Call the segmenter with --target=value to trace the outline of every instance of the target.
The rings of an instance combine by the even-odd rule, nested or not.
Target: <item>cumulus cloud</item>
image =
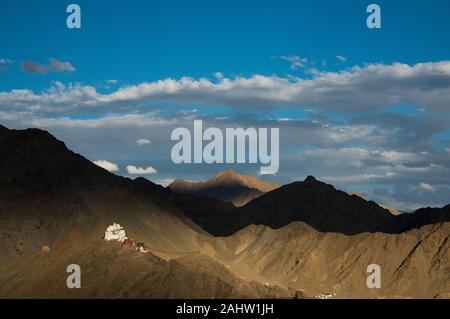
[[[141,138],[142,139],[139,139],[136,141],[137,145],[142,146],[151,144],[151,141],[150,140]]]
[[[72,72],[77,71],[70,62],[63,62],[58,60],[54,58],[50,58],[47,65],[42,64],[29,60],[22,62],[21,65],[22,69],[28,73],[28,74],[32,74],[36,73],[41,74],[46,74],[49,72]]]
[[[128,173],[132,175],[150,175],[158,173],[156,172],[158,171],[154,168],[150,166],[144,168],[130,165],[126,167]]]
[[[119,170],[118,165],[114,163],[104,160],[97,160],[99,161],[94,161],[94,165],[95,164],[100,167],[101,167],[106,170],[110,172],[118,172]]]
[[[118,83],[118,80],[110,79],[112,80],[107,80],[107,83],[110,84],[114,85]]]
[[[60,138],[76,151],[90,158],[103,158],[106,153],[110,159],[117,162],[138,163],[142,167],[130,166],[123,173],[133,175],[145,175],[156,172],[153,167],[146,167],[140,163],[151,163],[161,171],[157,176],[162,180],[177,177],[202,179],[216,173],[218,166],[198,166],[188,170],[175,166],[170,159],[170,150],[173,145],[168,142],[171,130],[177,127],[191,127],[193,119],[202,117],[205,127],[280,127],[281,155],[279,183],[287,183],[313,175],[342,189],[369,194],[371,199],[381,198],[382,202],[396,208],[407,203],[415,207],[448,203],[450,188],[449,138],[450,126],[450,61],[410,65],[397,63],[391,64],[369,64],[335,72],[313,71],[308,78],[255,75],[229,78],[221,73],[215,74],[212,79],[183,77],[179,79],[166,79],[121,87],[104,94],[92,85],[55,83],[47,90],[40,92],[24,89],[0,92],[0,123],[13,128],[38,127],[46,129]],[[405,115],[386,111],[386,107],[404,102],[420,109],[415,115]],[[138,139],[151,136],[152,152],[145,152],[145,147],[138,148]],[[433,193],[420,185],[424,181],[435,189]],[[179,109],[167,108],[160,104],[173,106]],[[223,106],[234,109],[223,111]],[[296,118],[296,113],[307,114]],[[213,106],[220,106],[215,113]],[[196,112],[185,111],[195,108]]]
[[[109,94],[101,94],[93,86],[71,85],[62,91],[36,93],[30,90],[14,90],[7,92],[0,92],[0,107],[11,108],[19,108],[37,111],[68,112],[76,108],[93,109],[104,106],[114,106],[133,111],[140,107],[144,108],[143,103],[161,100],[215,106],[226,106],[239,109],[264,109],[291,106],[327,111],[345,112],[350,111],[369,111],[382,110],[389,106],[404,102],[419,106],[425,110],[447,111],[450,99],[450,61],[414,64],[412,65],[397,63],[388,65],[380,64],[369,64],[361,67],[356,66],[348,70],[333,72],[318,71],[309,79],[273,76],[255,75],[248,77],[223,78],[216,82],[205,78],[196,79],[188,77],[177,79],[168,78],[153,82],[146,82],[136,85],[122,87]],[[34,65],[29,72],[40,72],[41,67]]]

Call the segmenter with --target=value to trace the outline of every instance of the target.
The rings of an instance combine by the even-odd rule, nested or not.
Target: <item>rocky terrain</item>
[[[15,131],[0,127],[0,282],[2,298],[292,298],[314,297],[322,293],[332,293],[335,298],[450,298],[450,207],[421,209],[414,213],[395,216],[375,203],[338,190],[310,176],[304,181],[261,192],[258,197],[241,207],[222,201],[225,197],[205,194],[181,193],[157,185],[143,178],[133,180],[113,175],[73,152],[47,132],[34,129]],[[105,229],[115,222],[120,223],[132,240],[145,243],[148,253],[136,252],[119,243],[102,240]],[[382,268],[382,288],[370,290],[366,285],[366,267],[374,262]],[[82,272],[82,289],[68,289],[66,267],[74,263],[80,265]],[[236,179],[236,173],[227,170],[221,174],[223,183]],[[247,177],[247,187],[254,180]]]

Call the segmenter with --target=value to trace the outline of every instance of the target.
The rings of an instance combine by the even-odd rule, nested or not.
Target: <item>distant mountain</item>
[[[226,214],[222,214],[213,220],[208,220],[201,226],[212,234],[222,236],[228,236],[250,225],[265,225],[275,229],[281,228],[293,222],[303,222],[321,232],[333,232],[351,235],[368,232],[399,233],[415,228],[419,228],[425,225],[450,221],[450,216],[447,212],[449,207],[437,210],[432,213],[427,209],[420,210],[413,214],[403,214],[396,216],[389,211],[372,201],[368,201],[357,195],[352,195],[336,189],[331,185],[318,181],[314,177],[310,176],[302,182],[297,182],[283,186],[262,196],[242,207],[234,209]]]
[[[230,202],[239,207],[244,205],[256,198],[279,187],[279,185],[261,180],[253,176],[249,175],[238,174],[230,169],[226,169],[207,181],[204,182],[200,181],[197,182],[178,179],[169,185],[169,188],[176,193],[185,194],[190,194],[218,199],[226,202]]]
[[[367,201],[356,195],[350,195],[342,191],[337,190],[332,186],[318,181],[310,175],[305,181],[285,185],[253,201],[222,216],[204,227],[215,235],[229,235],[249,225],[264,225],[277,229],[296,221],[302,221],[320,231],[325,232],[337,232],[347,234],[354,234],[362,232],[370,232],[381,231],[390,232],[393,217],[389,212],[373,202]]]

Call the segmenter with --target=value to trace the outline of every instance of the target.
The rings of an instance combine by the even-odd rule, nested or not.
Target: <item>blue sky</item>
[[[388,63],[398,61],[411,64],[419,62],[445,60],[450,49],[448,13],[450,9],[449,1],[378,1],[382,9],[382,29],[374,31],[365,28],[365,8],[371,1],[331,1],[327,0],[309,1],[255,1],[126,1],[77,1],[82,10],[82,30],[70,30],[65,27],[67,1],[10,1],[3,3],[0,18],[1,54],[19,61],[30,59],[43,63],[50,57],[65,59],[77,67],[77,72],[69,75],[37,76],[27,77],[14,67],[14,74],[1,74],[2,86],[6,88],[24,87],[38,89],[46,88],[49,80],[55,79],[96,84],[106,79],[117,79],[129,84],[169,77],[192,76],[207,76],[219,71],[230,75],[273,74],[285,74],[290,72],[288,64],[270,57],[294,54],[309,58],[319,64],[324,60],[328,60],[328,69],[332,70],[340,67],[334,60],[334,55],[345,55],[351,65],[372,62]]]
[[[0,20],[0,123],[13,128],[36,126],[48,130],[93,161],[106,160],[119,166],[118,174],[130,176],[125,167],[130,164],[142,167],[155,167],[157,173],[146,177],[165,184],[175,177],[207,178],[221,168],[217,166],[182,167],[170,164],[170,130],[181,125],[190,126],[194,118],[202,118],[212,126],[279,126],[281,131],[281,163],[279,175],[268,178],[283,184],[313,174],[348,191],[356,191],[367,197],[401,208],[447,204],[450,193],[450,141],[450,18],[450,2],[442,0],[427,1],[336,1],[326,0],[304,1],[273,0],[221,1],[75,1],[82,9],[82,30],[69,30],[65,25],[68,1],[44,0],[40,1],[9,1],[1,4]],[[382,29],[370,31],[366,26],[366,6],[374,2],[382,8]],[[238,171],[256,173],[255,166],[233,166]],[[152,141],[148,146],[136,147],[135,141],[141,137]]]

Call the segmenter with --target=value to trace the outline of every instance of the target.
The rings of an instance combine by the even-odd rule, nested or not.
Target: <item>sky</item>
[[[178,127],[192,128],[194,119],[202,119],[205,127],[278,127],[280,131],[280,170],[264,179],[284,184],[303,179],[309,174],[344,190],[398,209],[409,210],[424,206],[441,206],[450,203],[450,18],[450,2],[445,0],[391,1],[318,0],[312,1],[271,0],[223,1],[103,1],[19,0],[2,3],[0,14],[0,124],[16,129],[35,127],[47,130],[66,143],[68,147],[115,173],[133,178],[141,176],[165,185],[176,178],[206,179],[227,166],[219,164],[174,164],[171,160],[171,131]],[[381,7],[382,29],[368,29],[366,8],[372,2]],[[81,7],[81,29],[68,29],[66,8],[72,2]],[[258,175],[260,164],[235,164],[230,167],[239,172]]]

